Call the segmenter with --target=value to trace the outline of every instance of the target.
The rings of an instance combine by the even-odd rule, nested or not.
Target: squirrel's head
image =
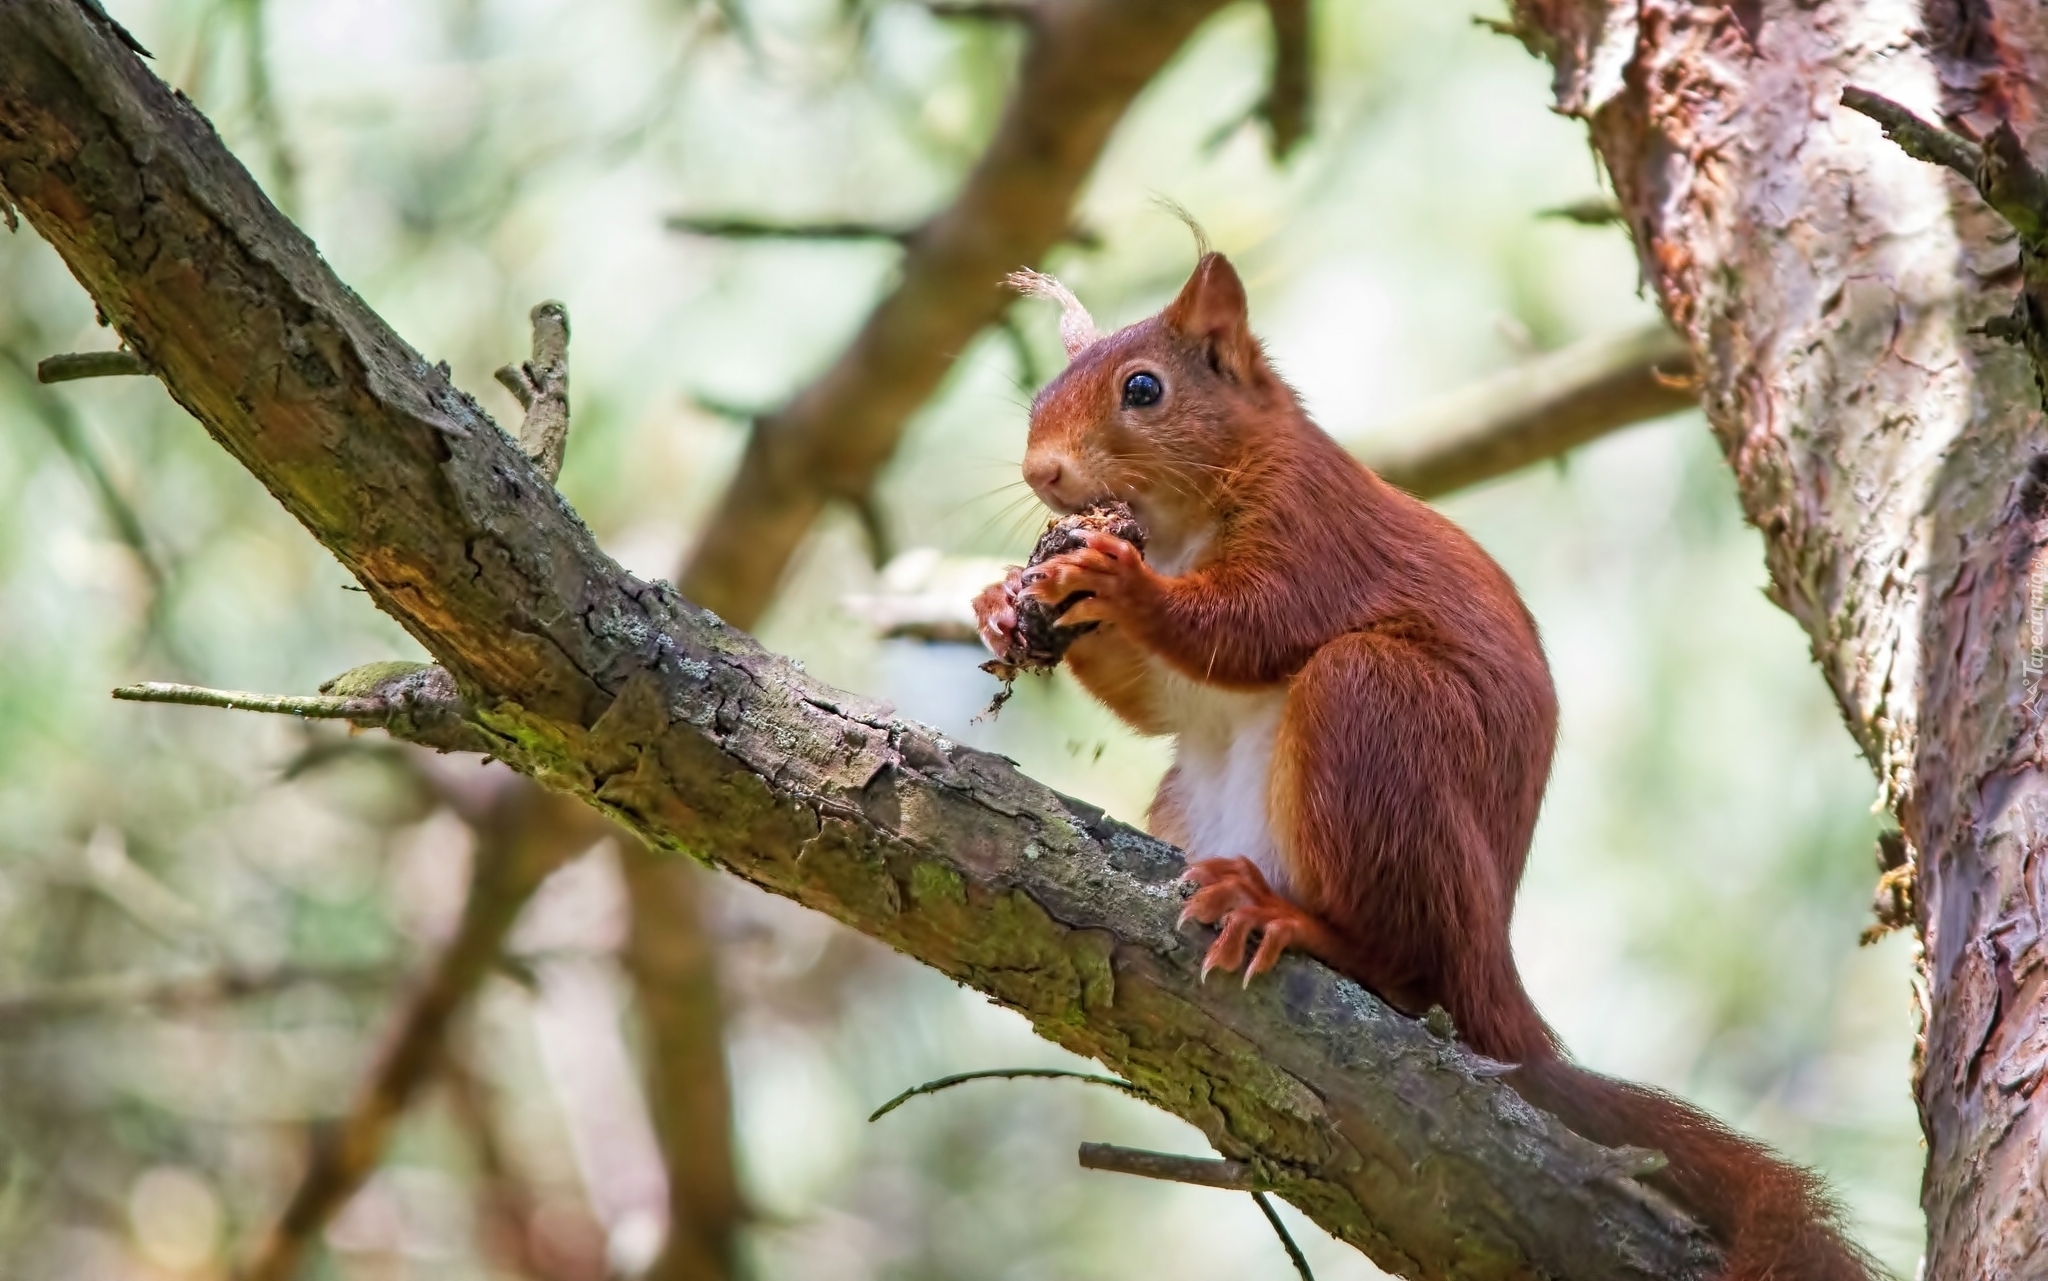
[[[1063,303],[1062,335],[1070,355],[1070,365],[1038,394],[1032,407],[1023,478],[1050,508],[1068,514],[1110,497],[1129,502],[1150,536],[1174,540],[1195,537],[1212,525],[1246,463],[1297,415],[1292,394],[1275,375],[1250,330],[1243,284],[1226,257],[1206,252],[1175,299],[1158,314],[1106,336],[1099,335],[1077,300],[1058,282],[1031,272],[1011,277],[1016,287]]]

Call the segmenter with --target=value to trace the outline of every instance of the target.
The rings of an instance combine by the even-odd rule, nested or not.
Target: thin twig
[[[570,419],[568,345],[570,334],[566,308],[561,302],[547,301],[535,306],[529,314],[532,328],[532,359],[520,365],[507,365],[496,371],[495,378],[517,398],[525,415],[517,438],[521,448],[551,483],[558,479],[564,459]]]
[[[117,700],[199,706],[297,716],[314,719],[339,719],[364,720],[377,718],[382,710],[361,699],[324,696],[269,695],[162,682],[149,682],[115,688],[111,696]]]
[[[45,385],[101,377],[144,376],[152,372],[147,364],[136,352],[120,350],[58,354],[45,358],[36,365],[36,380]]]
[[[1618,202],[1611,197],[1595,196],[1538,211],[1537,217],[1567,221],[1586,226],[1618,225],[1625,223],[1625,216]]]
[[[669,230],[719,239],[753,240],[887,241],[901,243],[915,233],[915,228],[856,220],[810,223],[783,223],[749,218],[672,215],[664,221]]]
[[[123,974],[69,979],[0,996],[0,1027],[54,1018],[129,1010],[179,1010],[215,1005],[272,993],[303,983],[322,983],[346,987],[371,987],[388,983],[396,971],[389,963],[337,967],[281,966],[263,970],[226,969],[174,977],[151,973]]]
[[[1267,1194],[1271,1184],[1260,1178],[1249,1163],[1218,1158],[1192,1157],[1098,1143],[1081,1143],[1077,1157],[1081,1168],[1224,1190],[1249,1192],[1279,1238],[1298,1274],[1306,1281],[1314,1281],[1308,1263],[1278,1215]]]
[[[1913,158],[1947,167],[1977,186],[1983,158],[1982,149],[1974,143],[1924,120],[1903,105],[1876,93],[1850,85],[1842,91],[1842,104],[1876,121],[1886,136]]]
[[[1079,1146],[1078,1161],[1081,1168],[1158,1180],[1235,1191],[1258,1192],[1271,1186],[1260,1178],[1249,1163],[1219,1158],[1192,1157],[1091,1142]]]
[[[1312,1272],[1304,1255],[1284,1225],[1266,1193],[1254,1192],[1252,1196],[1280,1240],[1301,1281],[1315,1281]]]
[[[348,721],[360,728],[384,728],[396,736],[444,752],[475,752],[492,755],[499,749],[496,741],[472,719],[469,706],[445,668],[403,661],[367,664],[325,682],[318,696],[259,694],[169,683],[145,683],[117,688],[112,695],[118,700],[200,706]]]
[[[1150,1098],[1141,1088],[1119,1078],[1055,1068],[1022,1068],[971,1071],[940,1078],[909,1089],[891,1099],[873,1112],[868,1119],[873,1123],[915,1097],[931,1094],[968,1082],[986,1079],[1040,1078],[1053,1079],[1072,1079],[1111,1087],[1141,1099]]]
[[[1034,20],[1038,14],[1036,0],[922,0],[923,7],[935,17],[991,21],[1026,22]]]

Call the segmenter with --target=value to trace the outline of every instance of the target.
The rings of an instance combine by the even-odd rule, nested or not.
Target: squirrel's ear
[[[1246,296],[1241,280],[1228,260],[1221,253],[1205,252],[1183,289],[1161,314],[1167,326],[1176,333],[1205,346],[1210,362],[1219,373],[1242,382],[1252,374],[1258,358],[1258,345],[1250,330]]]

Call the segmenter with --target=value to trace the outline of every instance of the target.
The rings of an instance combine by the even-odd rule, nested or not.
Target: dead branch
[[[413,663],[393,662],[367,665],[326,682],[319,696],[274,696],[167,683],[146,683],[118,688],[111,695],[118,700],[226,708],[322,719],[346,719],[358,728],[384,728],[398,737],[443,751],[490,753],[495,743],[466,719],[466,706],[445,669]]]
[[[570,424],[568,347],[569,325],[565,305],[550,300],[534,307],[529,315],[532,327],[532,357],[524,364],[503,366],[493,375],[519,402],[525,414],[517,437],[521,448],[551,484],[560,476]]]
[[[49,384],[93,378],[147,375],[151,372],[135,353],[123,350],[61,354],[46,358],[38,363],[35,370],[38,383]]]
[[[203,422],[446,668],[386,723],[397,734],[459,718],[509,764],[590,801],[663,849],[694,855],[858,927],[1023,1013],[1042,1034],[1105,1065],[1199,1128],[1227,1159],[1258,1160],[1280,1191],[1335,1234],[1406,1276],[1706,1277],[1717,1265],[1705,1237],[1652,1192],[1615,1171],[1615,1158],[1528,1106],[1454,1047],[1318,965],[1296,957],[1252,991],[1199,983],[1200,940],[1177,932],[1179,856],[1169,847],[1028,780],[1011,766],[816,681],[671,591],[624,574],[509,439],[350,292],[251,182],[204,122],[69,0],[16,0],[0,9],[0,167],[28,220],[56,247],[122,337]],[[361,1174],[437,1038],[401,1035],[339,1144],[315,1162],[266,1259],[304,1249],[309,1215]],[[1140,48],[1190,15],[1139,6],[1063,6],[1038,30],[1087,31],[1095,58]],[[446,958],[442,993],[489,960],[466,946]],[[1064,98],[1156,65],[1134,55]],[[151,271],[159,244],[180,245],[180,272]],[[477,893],[472,913],[502,912],[512,893]],[[130,224],[158,231],[138,242],[116,232]],[[446,999],[421,1011],[445,1022]]]
[[[1259,1179],[1251,1163],[1214,1158],[1188,1157],[1098,1143],[1082,1143],[1077,1157],[1082,1168],[1165,1181],[1244,1192],[1263,1191],[1268,1185]]]
[[[970,1082],[995,1079],[1065,1079],[1115,1088],[1140,1099],[1149,1099],[1144,1090],[1125,1080],[1061,1068],[1015,1068],[977,1070],[953,1074],[904,1090],[874,1110],[867,1119],[872,1123],[893,1112],[912,1099],[936,1093]]]

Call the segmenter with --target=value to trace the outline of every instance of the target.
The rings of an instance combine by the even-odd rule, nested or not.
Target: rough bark
[[[928,399],[961,351],[1015,299],[1000,283],[1008,272],[1037,261],[1069,231],[1074,200],[1127,106],[1222,0],[1042,0],[1031,7],[1030,36],[1015,88],[991,143],[951,206],[909,235],[899,283],[832,366],[784,408],[757,421],[742,460],[679,582],[685,595],[740,627],[754,627],[822,508],[834,498],[864,507],[876,478],[892,454],[911,415]]]
[[[1641,1154],[1612,1153],[1580,1140],[1492,1079],[1498,1071],[1320,967],[1297,957],[1251,991],[1198,982],[1200,939],[1177,932],[1179,858],[1172,849],[876,705],[824,687],[662,585],[639,582],[615,565],[509,438],[334,278],[302,235],[269,205],[200,117],[153,78],[104,21],[72,0],[6,0],[0,7],[0,182],[166,386],[456,678],[470,719],[504,759],[555,788],[583,796],[658,846],[702,859],[850,923],[1019,1011],[1047,1038],[1104,1062],[1381,1266],[1413,1277],[1705,1277],[1714,1259],[1697,1228],[1630,1176]]]
[[[2033,1104],[2048,1062],[2042,904],[2048,901],[2048,801],[2038,688],[2047,648],[2043,429],[2023,355],[1970,329],[2008,310],[2017,276],[2010,233],[1957,178],[1910,159],[1838,100],[1852,83],[1892,97],[1926,116],[1961,119],[1980,137],[2007,120],[2036,156],[2043,151],[2041,76],[2048,59],[2048,11],[2028,0],[1930,0],[1926,3],[1521,0],[1518,33],[1555,64],[1558,107],[1587,119],[1639,247],[1646,276],[1697,356],[1705,407],[1765,545],[1776,598],[1799,622],[1906,838],[1922,940],[1916,1089],[1928,1145],[1926,1277],[1939,1281],[2048,1275],[2048,1114]]]

